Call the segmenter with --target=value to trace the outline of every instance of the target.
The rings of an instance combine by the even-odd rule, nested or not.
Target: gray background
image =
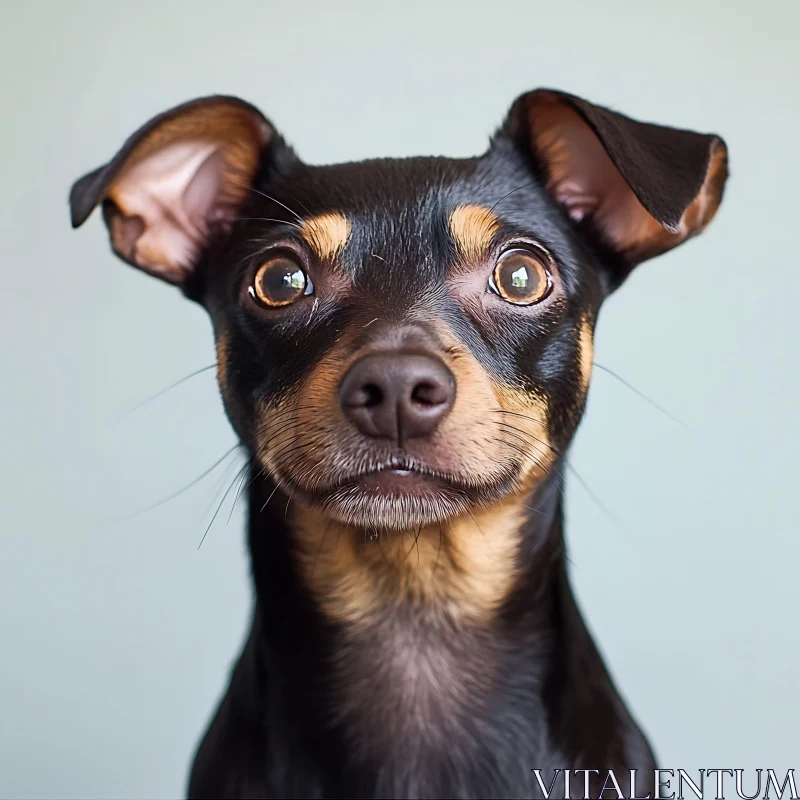
[[[228,525],[230,496],[199,552],[197,546],[219,498],[239,465],[232,460],[173,501],[125,520],[194,479],[235,442],[208,371],[119,420],[131,406],[214,358],[210,328],[201,309],[111,257],[99,214],[76,234],[69,229],[66,196],[72,180],[108,159],[128,134],[153,114],[194,96],[216,92],[235,93],[261,106],[309,162],[329,162],[385,155],[478,153],[516,95],[537,85],[560,87],[644,119],[722,133],[730,147],[732,174],[721,212],[705,236],[640,268],[601,314],[596,358],[681,419],[684,428],[603,372],[595,372],[588,412],[573,450],[573,464],[609,514],[571,477],[568,495],[568,535],[579,599],[624,694],[649,733],[664,767],[799,767],[798,477],[797,249],[799,2],[747,2],[534,2],[448,3],[226,2],[5,3],[0,10],[0,175],[2,500],[0,514],[0,797],[172,797],[182,794],[188,761],[241,642],[250,605],[240,503]]]

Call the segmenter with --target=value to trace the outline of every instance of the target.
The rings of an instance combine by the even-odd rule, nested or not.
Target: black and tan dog
[[[583,411],[593,360],[593,330],[602,301],[636,265],[702,231],[718,209],[727,175],[726,147],[719,137],[637,122],[564,93],[542,89],[519,97],[485,154],[472,159],[416,158],[324,166],[304,165],[258,109],[232,97],[196,99],[156,118],[135,133],[108,164],[77,181],[71,193],[72,224],[79,227],[101,202],[113,249],[126,262],[179,287],[208,310],[215,332],[219,382],[227,413],[250,458],[249,535],[256,599],[251,632],[221,704],[196,756],[189,787],[191,797],[538,797],[556,770],[642,771],[637,793],[652,792],[653,754],[617,693],[576,607],[567,576],[562,525],[563,458]],[[602,780],[592,773],[594,797]]]

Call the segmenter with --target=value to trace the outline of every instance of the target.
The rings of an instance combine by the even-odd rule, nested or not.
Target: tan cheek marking
[[[504,415],[505,435],[515,448],[522,449],[524,456],[519,478],[519,483],[523,490],[529,490],[540,480],[546,477],[556,456],[549,437],[549,416],[546,398],[528,393],[517,388],[497,383],[494,388],[501,408],[508,413]]]
[[[350,236],[351,228],[349,220],[339,212],[328,212],[303,220],[300,235],[315,252],[320,259],[329,261],[334,259],[344,249]]]
[[[229,345],[229,338],[226,331],[220,331],[216,338],[217,374],[218,382],[223,393],[227,392],[227,382],[229,358],[228,359]]]
[[[351,331],[349,335],[341,337],[331,351],[325,355],[298,389],[263,408],[257,438],[261,463],[272,475],[303,474],[313,481],[320,476],[330,477],[330,463],[326,460],[340,448],[348,443],[348,426],[340,412],[337,398],[341,377],[358,354],[349,353],[348,344],[358,335],[358,331]]]
[[[588,390],[593,368],[593,352],[594,354],[592,327],[589,319],[584,319],[581,324],[579,333],[580,381],[583,394],[585,394]]]
[[[500,227],[500,222],[494,213],[487,209],[476,205],[463,205],[456,208],[451,214],[449,222],[451,234],[457,245],[462,258],[469,262],[474,262],[486,255],[493,239]]]
[[[453,407],[441,427],[441,435],[444,442],[457,442],[457,456],[461,471],[476,477],[488,477],[493,470],[492,455],[500,456],[498,442],[485,441],[501,421],[500,409],[490,380],[474,356],[462,347],[452,353],[448,364],[456,380],[458,389]]]
[[[520,485],[529,486],[529,479],[545,477],[546,469],[554,458],[548,436],[548,411],[546,399],[496,381],[444,323],[438,323],[433,326],[437,336],[449,354],[448,365],[456,378],[458,387],[455,403],[441,430],[444,440],[457,442],[457,457],[462,470],[471,476],[491,479],[498,474],[498,463],[510,456],[521,461]]]
[[[370,538],[364,530],[329,521],[318,511],[297,506],[291,514],[301,568],[308,586],[326,615],[340,622],[364,623],[387,606],[407,602],[417,602],[436,607],[454,619],[488,620],[506,597],[516,578],[515,568],[525,510],[518,500],[511,498],[488,509],[477,509],[471,514],[412,532],[379,533],[378,538]]]

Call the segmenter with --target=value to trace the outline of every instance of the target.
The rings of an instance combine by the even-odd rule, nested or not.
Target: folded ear
[[[708,225],[720,204],[727,175],[727,151],[724,141],[718,136],[639,122],[566,93],[543,89],[523,95],[514,102],[503,130],[530,153],[544,180],[549,193],[574,221],[589,223],[604,243],[620,256],[621,278],[636,264],[676,246]]]
[[[272,126],[258,110],[237,98],[214,96],[192,101],[157,116],[133,134],[109,163],[81,178],[71,187],[70,202],[73,228],[80,226],[101,202],[114,253],[127,262],[174,284],[182,285],[191,274],[211,234],[230,225],[238,213],[260,164],[262,153],[276,135]]]

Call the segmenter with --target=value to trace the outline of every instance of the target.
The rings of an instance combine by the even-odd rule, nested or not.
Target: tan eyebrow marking
[[[460,205],[450,215],[449,224],[451,233],[463,258],[470,261],[484,256],[491,243],[492,239],[500,228],[500,222],[496,215],[488,209],[475,205]]]
[[[302,221],[300,235],[304,240],[315,252],[320,259],[327,260],[332,260],[344,249],[350,236],[351,228],[349,220],[340,212],[325,212]]]

